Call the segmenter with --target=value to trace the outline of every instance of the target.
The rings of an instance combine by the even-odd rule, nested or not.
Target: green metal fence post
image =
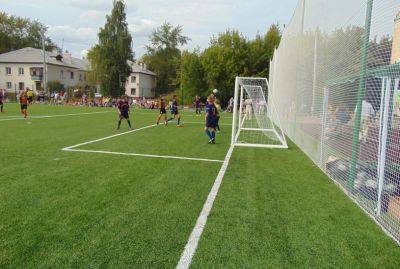
[[[368,54],[370,34],[372,14],[373,4],[373,0],[368,0],[367,6],[367,10],[365,22],[365,28],[364,32],[362,49],[361,54],[361,62],[359,78],[359,83],[358,90],[357,101],[356,105],[357,109],[355,114],[354,129],[352,148],[352,154],[351,156],[350,167],[348,185],[348,189],[351,193],[354,188],[354,183],[357,172],[356,166],[357,164],[359,153],[359,135],[361,119],[362,105],[362,101],[365,94],[366,78],[368,59]]]

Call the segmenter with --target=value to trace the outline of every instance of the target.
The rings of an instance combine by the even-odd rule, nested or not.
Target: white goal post
[[[236,77],[235,85],[232,132],[232,145],[237,146],[275,148],[288,148],[285,136],[281,128],[281,125],[272,100],[268,95],[268,80],[265,78],[241,77]]]

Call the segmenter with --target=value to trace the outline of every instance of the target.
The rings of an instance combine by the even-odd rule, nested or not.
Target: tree
[[[64,85],[62,84],[58,81],[49,81],[48,84],[48,88],[52,91],[61,92],[59,91],[65,90]]]
[[[197,49],[192,52],[186,51],[185,50],[182,54],[180,70],[181,74],[180,81],[184,94],[184,100],[181,101],[184,103],[191,103],[193,100],[193,96],[198,95],[203,95],[207,94],[207,85],[205,81],[205,75],[203,67],[200,60],[201,55],[199,49]]]
[[[124,2],[121,0],[114,0],[111,15],[107,15],[105,24],[98,34],[99,43],[90,50],[88,54],[88,58],[91,63],[92,71],[89,75],[91,83],[96,82],[100,85],[101,93],[106,96],[110,96],[115,97],[120,96],[125,93],[125,81],[131,72],[131,68],[127,60],[133,61],[134,56],[131,48],[132,38],[128,30],[128,25],[126,21],[126,10]]]
[[[183,30],[181,25],[174,27],[170,23],[166,22],[151,33],[150,40],[151,45],[146,47],[147,53],[142,57],[141,61],[147,64],[151,70],[157,74],[157,93],[166,93],[174,91],[179,87],[180,79],[177,71],[180,65],[181,57],[181,52],[179,47],[187,43],[191,39],[181,34]]]
[[[201,62],[204,68],[206,81],[209,89],[217,88],[219,91],[219,97],[222,103],[224,103],[233,95],[235,76],[245,76],[250,75],[249,68],[249,47],[246,38],[236,30],[228,30],[224,33],[222,33],[217,37],[213,37],[210,42],[210,46],[202,53]]]
[[[14,16],[10,16],[3,12],[0,12],[0,53],[3,53],[23,48],[25,47],[42,48],[42,42],[41,33],[46,31],[47,28],[44,25],[37,21],[32,21],[28,19]],[[45,46],[46,50],[50,50],[59,49],[56,44],[52,42],[50,38],[45,38]]]

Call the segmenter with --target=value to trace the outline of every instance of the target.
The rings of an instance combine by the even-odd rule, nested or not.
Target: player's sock
[[[132,129],[131,124],[130,120],[127,120],[128,125],[131,130],[131,127]]]
[[[178,117],[177,124],[178,125],[180,125],[180,117]]]
[[[167,122],[168,121],[170,121],[174,118],[168,118]]]
[[[206,128],[205,132],[209,139],[211,140],[212,138],[211,132],[207,129]]]
[[[3,105],[1,105],[1,112],[3,112]]]
[[[212,143],[215,144],[215,131],[212,131],[211,134],[212,139]]]
[[[120,129],[121,123],[121,118],[118,122],[118,126],[117,129]]]

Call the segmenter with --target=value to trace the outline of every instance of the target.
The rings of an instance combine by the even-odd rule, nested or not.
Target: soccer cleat
[[[213,138],[212,140],[211,138],[211,143],[214,144],[215,144],[215,138]]]
[[[213,142],[211,138],[208,142],[208,144],[212,144]]]
[[[176,127],[180,128],[184,127],[182,125],[177,125]]]

